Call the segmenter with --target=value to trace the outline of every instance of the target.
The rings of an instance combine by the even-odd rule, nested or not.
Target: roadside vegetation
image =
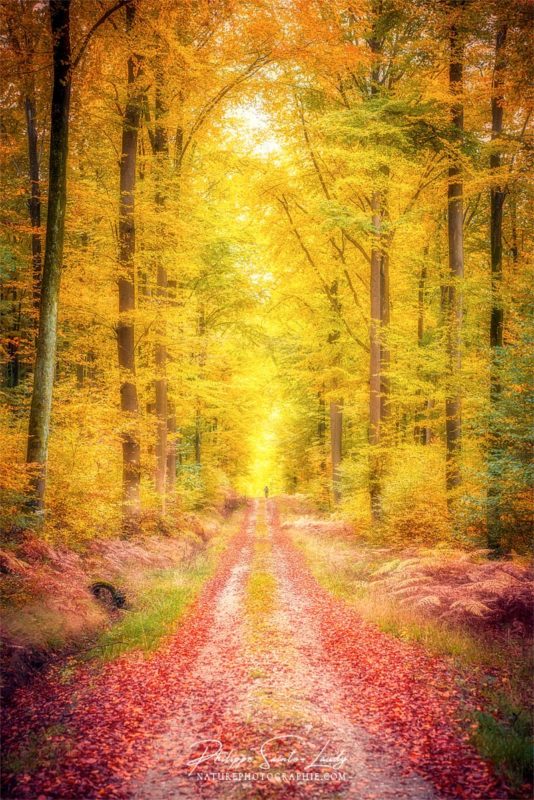
[[[218,562],[218,558],[230,538],[237,530],[241,522],[242,514],[238,512],[201,551],[196,553],[184,563],[162,569],[154,570],[144,574],[137,596],[135,606],[132,610],[122,615],[118,622],[102,632],[94,646],[89,652],[89,657],[107,660],[112,659],[125,652],[136,649],[151,651],[155,649],[164,637],[172,633],[181,619],[191,607],[203,586],[213,573]]]
[[[284,523],[315,577],[324,588],[352,605],[367,622],[400,639],[419,642],[426,650],[452,659],[467,696],[477,695],[475,710],[466,706],[466,725],[479,752],[493,762],[499,772],[517,789],[533,781],[531,677],[534,667],[532,606],[534,593],[532,571],[524,559],[489,562],[484,552],[454,548],[444,544],[435,548],[375,545],[356,535],[351,526],[341,520],[314,517],[302,502],[296,504],[287,499],[284,507],[296,510]]]
[[[191,605],[215,567],[220,553],[239,524],[242,514],[239,510],[227,519],[216,511],[204,516],[185,514],[176,520],[176,529],[132,537],[92,540],[75,551],[57,543],[51,544],[38,539],[29,531],[23,531],[0,550],[2,629],[2,667],[5,696],[52,660],[69,655],[75,658],[107,660],[132,649],[151,650],[170,632]],[[99,601],[90,590],[96,581],[118,590],[124,598],[124,608],[119,608]]]

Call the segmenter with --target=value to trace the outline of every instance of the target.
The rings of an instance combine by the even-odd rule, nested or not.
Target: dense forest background
[[[529,367],[532,219],[529,213],[529,132],[531,128],[531,9],[528,2],[381,0],[297,0],[293,2],[100,0],[8,0],[2,3],[1,241],[1,412],[0,485],[4,533],[27,527],[71,545],[133,529],[162,529],[181,511],[223,504],[235,493],[303,493],[352,520],[363,534],[392,543],[451,541],[499,553],[526,552],[529,538]]]

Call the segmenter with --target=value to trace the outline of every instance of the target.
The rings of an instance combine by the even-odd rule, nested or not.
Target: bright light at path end
[[[281,410],[279,404],[273,406],[264,418],[260,427],[256,432],[254,439],[253,452],[249,474],[243,484],[243,491],[249,496],[262,496],[265,486],[269,486],[270,495],[278,494],[282,489],[282,481],[283,477],[280,473],[280,461],[278,449],[278,425],[281,419]]]

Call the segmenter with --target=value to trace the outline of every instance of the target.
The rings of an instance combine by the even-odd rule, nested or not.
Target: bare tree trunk
[[[462,401],[459,383],[461,368],[461,339],[463,315],[461,282],[464,274],[463,218],[463,189],[462,170],[459,156],[455,154],[451,159],[449,167],[448,205],[449,284],[447,294],[447,313],[449,378],[445,402],[446,424],[446,484],[449,506],[452,512],[454,504],[454,495],[462,482],[460,465],[462,429]],[[463,48],[456,25],[450,27],[450,48],[449,81],[451,94],[456,98],[451,110],[452,127],[457,138],[456,145],[459,147],[463,130],[463,107],[461,96],[463,89]]]
[[[503,209],[507,191],[500,182],[491,188],[490,201],[490,244],[491,266],[492,306],[490,325],[491,366],[490,387],[490,396],[492,407],[490,437],[489,480],[487,513],[488,547],[495,552],[500,552],[502,544],[502,534],[500,492],[497,463],[498,459],[497,445],[498,433],[495,417],[498,403],[501,395],[501,388],[499,376],[499,358],[503,342],[503,310],[501,294],[502,272],[502,239]],[[492,140],[499,139],[503,129],[503,97],[502,93],[503,73],[506,66],[504,50],[507,36],[507,24],[497,30],[496,40],[492,103]],[[501,152],[496,148],[490,153],[490,170],[496,171],[500,169],[502,162]]]
[[[140,510],[140,458],[139,413],[136,379],[136,353],[134,333],[134,314],[136,306],[135,289],[135,219],[134,215],[138,134],[141,113],[142,97],[138,87],[138,80],[140,71],[139,58],[132,54],[128,60],[128,97],[123,120],[120,171],[119,244],[118,258],[120,271],[118,282],[119,306],[119,321],[117,326],[118,358],[121,376],[120,397],[124,421],[122,433],[123,468],[123,511],[126,524],[134,521]],[[135,8],[133,4],[126,7],[127,30],[132,31],[135,17]]]
[[[56,355],[58,307],[63,251],[67,187],[66,182],[67,174],[69,118],[71,86],[70,0],[50,0],[49,8],[53,46],[53,86],[52,95],[47,230],[40,300],[39,326],[33,388],[29,424],[27,462],[38,466],[32,482],[33,503],[38,510],[43,508],[46,480],[46,470]]]
[[[342,436],[343,408],[342,403],[332,401],[330,404],[330,432],[331,448],[332,480],[333,496],[335,504],[340,502],[342,493],[341,490],[341,474],[340,469],[342,461]]]

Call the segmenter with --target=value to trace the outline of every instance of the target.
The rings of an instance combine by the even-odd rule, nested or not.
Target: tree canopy
[[[0,33],[2,68],[0,290],[2,379],[0,481],[3,527],[32,525],[73,542],[170,518],[177,510],[217,504],[229,493],[292,492],[311,494],[322,507],[348,514],[371,536],[439,542],[451,538],[500,553],[529,547],[529,368],[532,220],[529,209],[531,103],[531,10],[527,2],[382,0],[348,3],[331,0],[249,3],[238,0],[107,0],[5,0]]]

